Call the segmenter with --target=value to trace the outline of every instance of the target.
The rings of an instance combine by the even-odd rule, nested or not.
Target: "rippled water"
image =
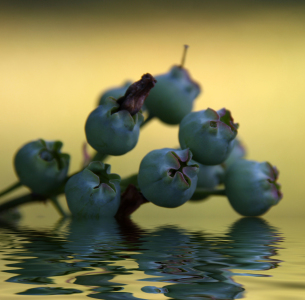
[[[22,224],[1,224],[0,233],[1,257],[1,271],[0,275],[1,299],[13,299],[28,295],[39,295],[39,299],[52,295],[57,295],[55,299],[87,297],[106,300],[115,299],[232,299],[248,298],[256,294],[263,299],[305,299],[304,268],[304,242],[297,243],[291,236],[291,243],[287,244],[281,229],[273,226],[263,218],[243,218],[237,220],[222,231],[207,232],[204,228],[186,229],[182,226],[170,224],[147,228],[130,220],[121,223],[111,219],[97,222],[81,222],[72,220],[62,220],[47,228],[39,229]],[[284,278],[280,268],[286,270]],[[300,264],[296,266],[299,254]],[[284,245],[291,247],[287,249]]]

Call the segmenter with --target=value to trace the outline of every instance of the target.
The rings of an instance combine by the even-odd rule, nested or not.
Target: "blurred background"
[[[179,1],[175,0],[133,1],[120,0],[106,1],[0,1],[0,135],[1,139],[0,176],[0,190],[17,180],[12,164],[16,150],[29,141],[41,138],[48,140],[61,140],[64,144],[63,151],[72,155],[70,173],[77,171],[81,165],[82,159],[81,148],[85,141],[84,126],[87,116],[96,107],[99,95],[108,88],[120,85],[126,80],[137,80],[146,72],[156,75],[167,72],[172,65],[180,63],[184,44],[190,45],[185,66],[190,72],[193,78],[201,84],[203,91],[195,103],[194,110],[212,108],[216,110],[225,107],[231,111],[235,121],[240,124],[239,136],[248,151],[248,158],[260,161],[268,161],[280,170],[280,180],[284,197],[280,203],[269,211],[266,217],[275,218],[304,216],[305,185],[303,177],[305,137],[304,99],[305,101],[305,5],[303,1],[209,1],[197,0]],[[123,177],[137,172],[141,159],[152,149],[178,146],[178,127],[165,125],[154,119],[141,133],[139,143],[133,151],[121,157],[112,157],[108,161],[112,166],[112,172],[119,174]],[[135,213],[134,218],[148,220],[157,218],[178,219],[183,216],[191,220],[207,216],[237,216],[225,198],[214,197],[199,204],[187,203],[178,209],[166,209],[146,204]],[[51,217],[57,214],[51,205],[34,204],[21,209],[26,217],[43,216]],[[25,187],[12,195],[17,195],[26,191]]]

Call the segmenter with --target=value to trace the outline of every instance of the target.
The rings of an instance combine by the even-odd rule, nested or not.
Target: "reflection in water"
[[[78,293],[85,293],[88,297],[107,300],[114,299],[152,299],[154,294],[163,294],[171,299],[234,299],[243,297],[244,288],[231,277],[236,274],[231,270],[243,270],[243,274],[248,275],[247,271],[262,270],[279,267],[279,261],[272,258],[278,249],[276,245],[281,239],[277,230],[261,218],[243,218],[234,223],[225,235],[218,236],[202,232],[187,232],[182,227],[166,226],[147,231],[142,229],[130,220],[119,222],[113,219],[99,221],[85,222],[73,220],[69,221],[65,229],[54,228],[43,232],[16,226],[3,226],[0,231],[2,247],[9,262],[5,266],[15,268],[3,271],[15,275],[6,281],[40,286],[29,288],[19,293],[25,295],[59,295]],[[124,290],[127,282],[132,283],[135,270],[143,275],[138,281],[143,282],[140,294],[142,298],[137,297]],[[126,264],[126,260],[137,262],[138,268]],[[63,277],[64,286],[57,283],[56,277]],[[121,278],[127,278],[123,283]]]
[[[230,262],[220,254],[215,251],[215,245],[223,239],[214,237],[201,233],[187,233],[178,228],[172,227],[164,227],[147,236],[144,248],[149,250],[142,250],[142,253],[134,256],[139,265],[139,269],[143,270],[145,274],[150,275],[159,276],[156,278],[145,278],[144,281],[154,281],[172,283],[169,285],[164,285],[162,292],[167,296],[176,299],[201,299],[205,297],[215,299],[235,299],[244,289],[230,278],[232,274],[227,270],[230,266]],[[148,287],[144,287],[142,291],[148,291]],[[149,287],[151,292],[154,287]]]
[[[277,250],[276,244],[282,240],[276,229],[267,224],[267,222],[259,218],[242,218],[231,226],[231,228],[227,235],[229,239],[225,247],[223,247],[218,251],[222,254],[229,255],[231,264],[234,269],[249,270],[266,270],[277,267],[280,261],[269,257],[277,254]]]

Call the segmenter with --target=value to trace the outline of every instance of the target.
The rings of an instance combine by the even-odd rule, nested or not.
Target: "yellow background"
[[[269,217],[304,216],[304,200],[305,186],[303,178],[305,162],[305,120],[304,115],[305,103],[305,6],[295,1],[285,2],[251,1],[210,1],[184,1],[96,1],[88,2],[76,1],[74,5],[49,4],[44,7],[38,0],[36,5],[22,4],[4,6],[0,11],[0,136],[1,140],[0,169],[0,190],[17,180],[11,163],[16,150],[28,141],[40,138],[51,140],[57,139],[64,142],[63,151],[72,155],[70,174],[79,169],[82,160],[81,147],[85,139],[84,124],[88,115],[96,105],[99,94],[108,88],[122,84],[126,79],[137,80],[146,72],[156,75],[166,72],[174,64],[179,64],[184,43],[190,45],[186,65],[193,78],[201,84],[203,92],[196,101],[194,111],[210,107],[216,110],[225,107],[231,111],[234,118],[240,125],[239,136],[248,149],[248,158],[260,161],[268,161],[279,168],[284,199],[265,216]],[[127,155],[111,158],[112,172],[125,176],[137,172],[139,164],[144,155],[153,149],[178,146],[178,126],[169,127],[154,119],[141,133],[139,142],[135,149]],[[164,209],[146,203],[135,215],[135,219],[178,219],[184,217],[223,215],[237,217],[225,198],[214,197],[201,204],[188,204],[176,209]],[[22,209],[29,218],[38,215],[54,216],[55,210],[49,205],[35,204]],[[24,192],[25,188],[14,195]]]

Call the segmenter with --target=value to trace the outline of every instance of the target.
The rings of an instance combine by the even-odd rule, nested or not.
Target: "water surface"
[[[285,237],[285,226],[281,228],[262,218],[237,218],[234,222],[225,226],[220,230],[207,229],[199,224],[195,227],[178,224],[162,224],[155,226],[130,220],[119,222],[113,219],[100,221],[84,222],[72,220],[58,220],[51,225],[43,226],[31,226],[24,221],[13,224],[3,223],[0,228],[1,262],[0,284],[2,299],[10,299],[32,297],[37,294],[40,299],[52,299],[52,295],[57,299],[75,298],[116,299],[240,299],[304,299],[305,293],[304,274],[304,240],[297,241],[290,231]]]

